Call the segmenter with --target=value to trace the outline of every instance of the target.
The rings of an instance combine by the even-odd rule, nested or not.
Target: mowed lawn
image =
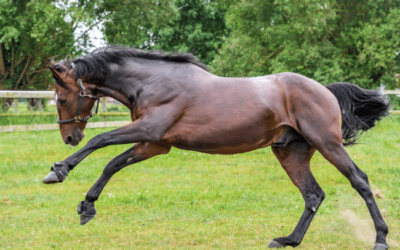
[[[0,133],[0,249],[190,249],[265,249],[273,238],[288,235],[294,228],[303,211],[304,203],[300,193],[290,180],[269,148],[233,156],[211,155],[174,149],[170,153],[127,167],[115,175],[108,184],[96,204],[97,216],[86,225],[80,226],[76,207],[100,175],[106,163],[131,145],[112,146],[96,151],[74,169],[63,184],[45,185],[41,182],[54,162],[62,160],[81,148],[88,140],[107,129],[88,129],[86,139],[77,147],[73,148],[63,144],[58,131]],[[364,202],[343,176],[317,152],[312,161],[312,171],[325,192],[326,196],[299,249],[372,249],[375,238],[373,223]],[[371,131],[364,135],[361,144],[348,149],[353,160],[367,173],[378,204],[389,227],[388,242],[393,249],[400,249],[400,116],[388,117]]]

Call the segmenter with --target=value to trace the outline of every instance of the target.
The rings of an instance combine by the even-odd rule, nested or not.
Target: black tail
[[[376,122],[381,120],[381,119],[389,114],[390,102],[383,90],[385,88],[381,88],[374,90],[368,90],[349,83],[333,83],[326,86],[336,97],[340,106],[342,113],[342,123],[343,145],[348,146],[355,145],[357,140],[363,132],[368,130],[376,125]]]

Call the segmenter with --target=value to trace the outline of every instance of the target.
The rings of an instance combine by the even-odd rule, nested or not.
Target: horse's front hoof
[[[270,243],[269,243],[268,247],[271,248],[285,248],[285,246],[281,245],[281,244],[274,240]]]
[[[43,183],[46,184],[51,184],[58,183],[62,182],[58,177],[54,171],[52,171],[43,179]]]
[[[92,219],[93,219],[96,214],[96,210],[94,206],[94,203],[90,202],[82,201],[78,204],[77,212],[81,215],[80,218],[80,224],[83,225],[90,221]]]
[[[46,184],[50,184],[62,182],[65,180],[69,172],[70,171],[68,166],[63,162],[56,162],[52,167],[50,173],[43,179],[43,183]]]
[[[390,248],[387,244],[377,243],[376,243],[373,249],[374,250],[386,250]]]

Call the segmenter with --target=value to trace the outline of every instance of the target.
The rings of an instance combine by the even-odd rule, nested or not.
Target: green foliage
[[[138,0],[134,2],[127,0],[107,0],[103,1],[99,1],[98,5],[101,12],[107,13],[104,19],[104,27],[103,32],[108,43],[115,44],[126,45],[139,48],[149,46],[148,34],[152,33],[152,29],[156,29],[162,26],[164,22],[168,22],[172,16],[176,15],[176,10],[172,1],[166,0]]]
[[[173,1],[139,1],[134,5],[125,5],[125,1],[116,1],[107,6],[108,11],[118,4],[124,7],[118,7],[105,24],[105,34],[108,42],[111,43],[127,45],[144,49],[155,49],[169,51],[190,52],[196,55],[205,63],[211,62],[214,58],[223,41],[222,40],[226,33],[224,18],[225,10],[219,7],[216,1],[180,0]]]
[[[46,72],[47,58],[56,55],[64,56],[68,54],[76,56],[93,46],[87,32],[102,23],[105,37],[108,43],[126,45],[143,49],[156,49],[194,53],[203,62],[211,65],[214,73],[224,76],[255,76],[287,71],[300,73],[325,84],[340,81],[352,82],[366,88],[373,88],[385,83],[390,88],[397,87],[394,77],[400,66],[399,44],[400,40],[400,0],[363,1],[359,0],[346,1],[332,0],[322,3],[315,0],[210,0],[206,1],[190,0],[137,0],[133,2],[129,0],[0,0],[0,89],[45,89],[52,85],[50,74]]]
[[[0,61],[5,64],[6,74],[1,76],[2,80],[1,84],[3,89],[46,89],[51,82],[50,74],[43,74],[48,63],[47,58],[55,55],[71,53],[75,51],[72,25],[64,20],[68,10],[57,8],[54,1],[10,0],[0,0],[0,43],[3,49],[3,57],[0,57]]]
[[[220,8],[215,1],[208,1],[204,2],[195,0],[177,0],[175,3],[178,10],[178,16],[169,22],[165,23],[160,29],[155,29],[150,38],[154,44],[153,49],[160,49],[168,51],[175,51],[190,52],[199,57],[202,62],[208,64],[214,59],[223,42],[223,37],[227,35],[226,31],[224,18],[225,10]]]
[[[400,96],[398,95],[388,95],[389,98],[392,106],[393,111],[394,110],[400,110]]]
[[[400,31],[400,1],[396,0],[383,1],[361,0],[346,1],[332,0],[324,2],[313,0],[271,0],[265,1],[258,0],[248,1],[242,0],[230,5],[226,18],[228,26],[232,29],[232,34],[225,42],[218,57],[212,64],[215,73],[225,76],[248,76],[261,75],[287,71],[296,72],[307,76],[325,84],[341,81],[351,82],[366,88],[378,87],[381,83],[394,87],[394,76],[399,63],[399,56],[395,53],[399,52]]]

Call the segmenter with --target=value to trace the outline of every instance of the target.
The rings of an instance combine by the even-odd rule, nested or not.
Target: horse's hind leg
[[[305,201],[305,209],[297,225],[292,233],[288,236],[275,239],[267,246],[271,248],[280,248],[288,246],[296,247],[300,244],[312,220],[325,196],[323,191],[313,176],[310,169],[310,160],[316,149],[312,147],[303,139],[291,142],[284,147],[279,147],[273,146],[272,149],[274,153],[289,176],[292,181],[299,189],[302,194]]]
[[[344,148],[341,142],[331,140],[328,137],[324,143],[318,143],[318,151],[340,171],[350,182],[352,186],[360,195],[365,201],[374,222],[375,228],[377,232],[375,247],[372,249],[376,250],[381,249],[385,250],[390,248],[389,247],[386,242],[386,237],[388,233],[388,227],[382,217],[378,207],[374,199],[373,194],[370,188],[368,178],[367,176],[351,159]]]

